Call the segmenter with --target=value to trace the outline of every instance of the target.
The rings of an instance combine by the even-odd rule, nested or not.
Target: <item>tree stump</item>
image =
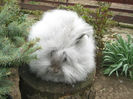
[[[41,79],[36,77],[35,74],[30,73],[29,68],[29,66],[22,66],[19,68],[20,82],[20,88],[22,99],[94,99],[94,96],[91,90],[91,86],[93,83],[94,82],[95,70],[91,73],[89,75],[87,79],[86,80],[86,81],[79,82],[75,84],[71,85],[63,83],[58,83],[46,81],[41,80]]]

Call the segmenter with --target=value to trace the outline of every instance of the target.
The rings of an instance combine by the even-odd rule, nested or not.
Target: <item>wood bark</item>
[[[93,72],[89,74],[88,79],[87,77],[86,81],[80,82],[77,83],[72,85],[63,83],[57,83],[46,81],[41,80],[41,79],[36,77],[35,74],[30,73],[29,68],[28,66],[21,66],[19,70],[20,78],[20,88],[22,99],[94,99],[95,94],[92,89],[91,86],[94,82],[94,78],[95,72],[94,70]]]

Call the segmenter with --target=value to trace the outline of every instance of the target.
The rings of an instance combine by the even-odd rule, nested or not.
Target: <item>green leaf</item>
[[[129,75],[132,80],[133,78],[133,71],[129,71]]]
[[[122,65],[123,63],[121,61],[121,63],[117,65],[118,64],[112,66],[115,66],[115,68],[111,70],[111,73],[110,71],[109,76],[114,72],[118,70]]]
[[[112,69],[110,68],[108,68],[104,70],[104,74],[109,74]]]
[[[127,35],[127,38],[129,39],[126,40],[121,37],[123,36],[118,35],[116,41],[112,42],[112,43],[110,42],[106,43],[105,50],[104,48],[103,55],[103,66],[106,66],[106,69],[105,70],[109,68],[110,72],[109,71],[109,76],[115,72],[117,77],[118,75],[119,77],[119,74],[123,75],[124,73],[124,76],[132,78],[131,77],[131,71],[130,73],[128,72],[132,70],[133,72],[133,38],[129,35]]]

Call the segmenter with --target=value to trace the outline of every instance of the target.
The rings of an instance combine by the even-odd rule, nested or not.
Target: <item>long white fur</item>
[[[33,54],[37,54],[37,60],[34,60],[30,62],[30,70],[35,73],[36,73],[36,75],[44,80],[52,81],[57,82],[71,83],[76,83],[76,82],[85,80],[88,75],[94,70],[95,66],[95,46],[93,36],[93,27],[88,24],[74,12],[73,11],[61,10],[55,9],[57,10],[52,10],[44,13],[44,14],[41,20],[34,24],[31,28],[30,33],[28,39],[29,41],[34,39],[36,38],[40,38],[40,40],[37,44],[43,49],[38,50]],[[57,73],[52,72],[51,65],[51,59],[53,59],[57,61],[61,67],[59,72]],[[63,57],[63,52],[65,52],[68,58],[67,62],[63,62],[61,61],[64,56]],[[54,50],[56,50],[56,55],[55,53],[53,57],[51,57],[48,55]],[[80,42],[76,43],[77,38],[81,36],[81,35],[86,34],[78,41]]]

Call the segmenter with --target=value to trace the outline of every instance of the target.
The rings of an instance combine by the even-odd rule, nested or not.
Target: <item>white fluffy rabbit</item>
[[[31,28],[28,40],[32,40],[36,38],[40,38],[40,40],[37,44],[43,49],[38,50],[33,54],[37,54],[37,60],[35,60],[31,61],[29,65],[32,72],[36,73],[36,75],[44,80],[58,82],[62,82],[71,84],[76,82],[85,80],[88,75],[92,72],[95,67],[95,46],[93,36],[93,27],[88,24],[74,12],[73,11],[61,10],[57,10],[59,9],[55,10],[52,10],[44,13],[44,14],[41,20],[34,24]]]

